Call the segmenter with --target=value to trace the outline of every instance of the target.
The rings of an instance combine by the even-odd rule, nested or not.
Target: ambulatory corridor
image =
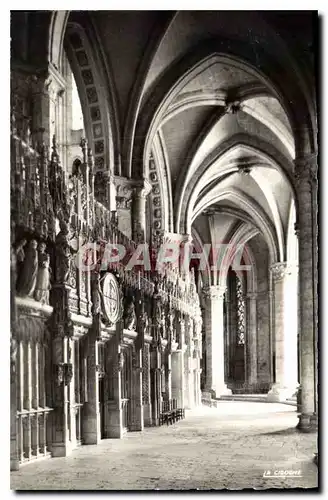
[[[220,401],[218,408],[199,407],[196,411],[186,413],[186,419],[171,426],[145,428],[144,432],[130,432],[122,439],[105,439],[98,445],[83,446],[77,449],[68,457],[40,461],[11,473],[11,488],[15,490],[148,490],[233,489],[254,488],[258,489],[277,488],[317,488],[317,468],[313,461],[313,455],[317,449],[317,437],[315,433],[303,434],[296,432],[297,416],[295,407],[281,404],[269,403]],[[279,471],[289,474],[299,474],[299,477],[262,477],[265,475],[277,475]]]

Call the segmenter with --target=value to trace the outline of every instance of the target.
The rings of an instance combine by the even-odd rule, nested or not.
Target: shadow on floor
[[[295,428],[297,427],[292,427],[290,428],[284,429],[276,431],[264,433],[259,433],[258,435],[268,436],[283,435],[292,435],[300,432]]]

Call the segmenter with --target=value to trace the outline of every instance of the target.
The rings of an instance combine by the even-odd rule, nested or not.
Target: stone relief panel
[[[78,68],[80,68],[81,76],[88,105],[89,117],[92,124],[92,130],[94,142],[92,147],[95,157],[95,171],[98,173],[108,170],[109,166],[106,163],[105,159],[108,152],[105,151],[105,135],[106,133],[100,108],[99,90],[97,87],[97,80],[91,60],[87,53],[87,47],[85,47],[83,38],[79,32],[72,27],[69,27],[67,40],[71,50],[76,59]],[[101,190],[101,183],[97,183],[96,188]]]
[[[149,198],[150,208],[151,226],[152,240],[153,245],[156,244],[156,237],[157,231],[163,230],[163,214],[161,209],[162,205],[161,195],[160,182],[153,154],[150,155],[149,162],[149,181],[152,187],[151,194]]]

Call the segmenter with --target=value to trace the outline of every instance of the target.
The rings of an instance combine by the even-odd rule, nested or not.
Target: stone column
[[[111,399],[108,403],[107,407],[108,413],[108,421],[107,436],[113,438],[123,438],[123,422],[122,399],[122,372],[124,360],[121,344],[121,340],[123,337],[123,321],[119,320],[116,324],[116,337],[112,340],[111,351],[111,364],[112,368],[111,391]]]
[[[201,322],[199,318],[195,318],[194,323],[194,350],[193,355],[194,361],[195,383],[195,405],[200,407],[201,403],[201,368],[200,364],[201,352]]]
[[[74,352],[74,341],[71,337],[67,339],[68,359],[68,364],[71,368],[70,381],[68,384],[68,407],[70,438],[71,445],[72,449],[76,448],[77,444],[76,435],[76,411],[75,406],[76,402],[75,387],[75,372],[74,368],[76,365],[77,360],[75,359]]]
[[[143,399],[144,421],[144,426],[152,426],[152,415],[151,402],[150,379],[150,359],[149,344],[144,342],[142,353],[143,357],[142,362],[143,369],[142,380],[142,393]]]
[[[11,251],[10,285],[10,318],[11,326],[10,349],[10,470],[19,470],[18,446],[17,425],[17,405],[18,387],[17,364],[17,354],[18,344],[16,339],[17,331],[17,312],[15,299],[16,273],[16,255],[12,248]]]
[[[317,429],[317,323],[318,319],[317,308],[317,286],[318,282],[317,259],[317,247],[318,243],[317,230],[317,158],[315,154],[295,159],[295,176],[298,199],[298,216],[299,258],[299,339],[300,361],[301,407],[301,413],[298,426],[299,430],[307,432]]]
[[[218,397],[231,394],[231,390],[227,388],[224,378],[224,324],[223,305],[225,289],[218,286],[209,286],[204,292],[206,303],[205,317],[206,339],[206,391],[211,392],[214,397]]]
[[[142,349],[138,349],[133,353],[132,366],[132,382],[131,405],[131,412],[129,430],[132,431],[142,431],[144,427],[144,415],[143,411],[142,388]]]
[[[255,388],[257,383],[257,293],[248,293],[246,298],[247,302],[247,339],[246,339],[248,355],[247,354],[248,366],[248,385]]]
[[[53,429],[52,444],[51,448],[52,452],[52,456],[57,457],[67,456],[71,450],[69,435],[70,428],[69,430],[68,386],[65,380],[65,369],[67,362],[67,337],[56,336],[53,342],[52,350],[54,367],[54,410],[52,414]]]
[[[49,66],[47,73],[44,75],[35,77],[32,84],[32,135],[34,139],[41,142],[43,140],[46,144],[50,144],[53,136],[55,135],[59,138],[59,132],[60,126],[58,112],[58,106],[59,98],[66,89],[66,83],[62,76],[53,66]],[[60,144],[60,151],[62,154],[62,144]],[[63,163],[66,167],[66,162]]]
[[[175,314],[171,302],[169,302],[169,309],[167,319],[167,331],[168,343],[166,349],[165,358],[166,362],[165,385],[165,390],[166,396],[168,400],[172,399],[172,344],[174,341],[174,318]]]
[[[190,316],[186,316],[185,332],[185,336],[186,348],[184,354],[184,381],[185,403],[186,407],[190,409],[194,407],[194,395],[193,364],[193,322]]]
[[[225,301],[225,322],[224,326],[226,334],[225,335],[225,380],[229,382],[230,374],[230,351],[231,345],[230,338],[230,301],[228,296],[226,296]]]
[[[130,187],[119,185],[117,189],[116,203],[117,215],[117,221],[119,230],[125,234],[128,238],[132,238],[131,217],[131,205],[132,201],[131,194],[132,190]]]
[[[178,347],[175,352],[172,353],[172,398],[177,399],[177,406],[180,408],[185,408],[185,400],[184,387],[185,383],[184,378],[185,378],[184,367],[184,352],[186,347],[185,344],[185,320],[184,315],[180,312],[178,312],[178,316],[176,324],[177,326],[177,338],[179,342]]]
[[[98,343],[94,334],[93,336],[90,331],[88,335],[87,360],[87,387],[88,401],[84,404],[83,413],[83,439],[85,444],[97,444],[101,441],[100,420],[99,395],[99,380],[97,368],[98,364]]]
[[[54,410],[52,413],[53,430],[52,441],[52,456],[59,457],[67,456],[72,451],[71,430],[70,405],[69,396],[69,388],[72,378],[72,365],[69,361],[70,356],[69,351],[69,347],[70,339],[73,334],[73,326],[70,318],[69,309],[69,304],[72,288],[65,284],[55,284],[52,289],[52,298],[54,306],[54,310],[52,318],[53,330],[52,357],[54,376],[52,381],[53,385],[53,390]]]
[[[17,429],[17,380],[16,367],[17,345],[16,339],[11,335],[11,340],[10,344],[11,352],[11,359],[10,382],[10,470],[18,470],[19,468],[18,450]]]
[[[163,326],[161,318],[162,318],[162,310],[161,297],[156,286],[155,292],[152,298],[152,334],[153,340],[150,349],[151,387],[152,420],[154,425],[159,425],[159,417],[161,409],[162,393],[162,370],[163,356],[162,339],[161,335]]]
[[[151,353],[151,371],[150,369],[151,377],[151,397],[152,419],[153,425],[158,426],[159,424],[159,420],[161,401],[161,369],[158,365],[160,361],[158,360],[159,354],[157,348],[152,348]]]
[[[145,331],[148,327],[148,318],[145,311],[145,298],[142,291],[138,289],[135,294],[135,308],[137,320],[136,329],[138,334],[132,350],[132,365],[131,384],[130,417],[129,430],[134,431],[142,431],[144,427],[143,393],[143,348],[145,341]]]
[[[289,328],[287,320],[288,316],[287,313],[289,306],[289,296],[292,291],[288,290],[287,281],[290,269],[286,262],[280,262],[271,266],[272,283],[273,289],[273,298],[272,302],[273,310],[273,332],[275,359],[275,383],[268,394],[268,401],[283,401],[290,397],[295,393],[297,386],[297,334],[296,327],[294,331]],[[294,343],[290,342],[294,337]]]
[[[144,242],[146,237],[146,201],[147,197],[151,190],[151,185],[145,178],[142,183],[134,189],[132,209],[132,239],[137,242]]]
[[[165,390],[166,396],[168,400],[172,399],[172,354],[169,352],[167,352],[166,359],[166,363],[165,384]]]

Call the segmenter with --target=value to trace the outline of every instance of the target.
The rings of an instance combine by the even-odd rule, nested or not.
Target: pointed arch
[[[256,54],[248,50],[247,44],[234,40],[228,40],[218,36],[215,40],[205,40],[169,67],[162,77],[160,82],[156,81],[152,91],[139,114],[137,123],[138,137],[134,137],[134,151],[133,175],[139,175],[143,173],[150,151],[152,140],[168,107],[184,86],[215,60],[240,68],[252,74],[268,88],[272,96],[277,98],[285,111],[291,124],[295,141],[296,152],[315,152],[315,132],[312,127],[311,114],[305,97],[293,71],[282,65],[278,60],[273,58],[266,52],[264,47],[259,46]],[[285,86],[280,86],[283,81]]]

